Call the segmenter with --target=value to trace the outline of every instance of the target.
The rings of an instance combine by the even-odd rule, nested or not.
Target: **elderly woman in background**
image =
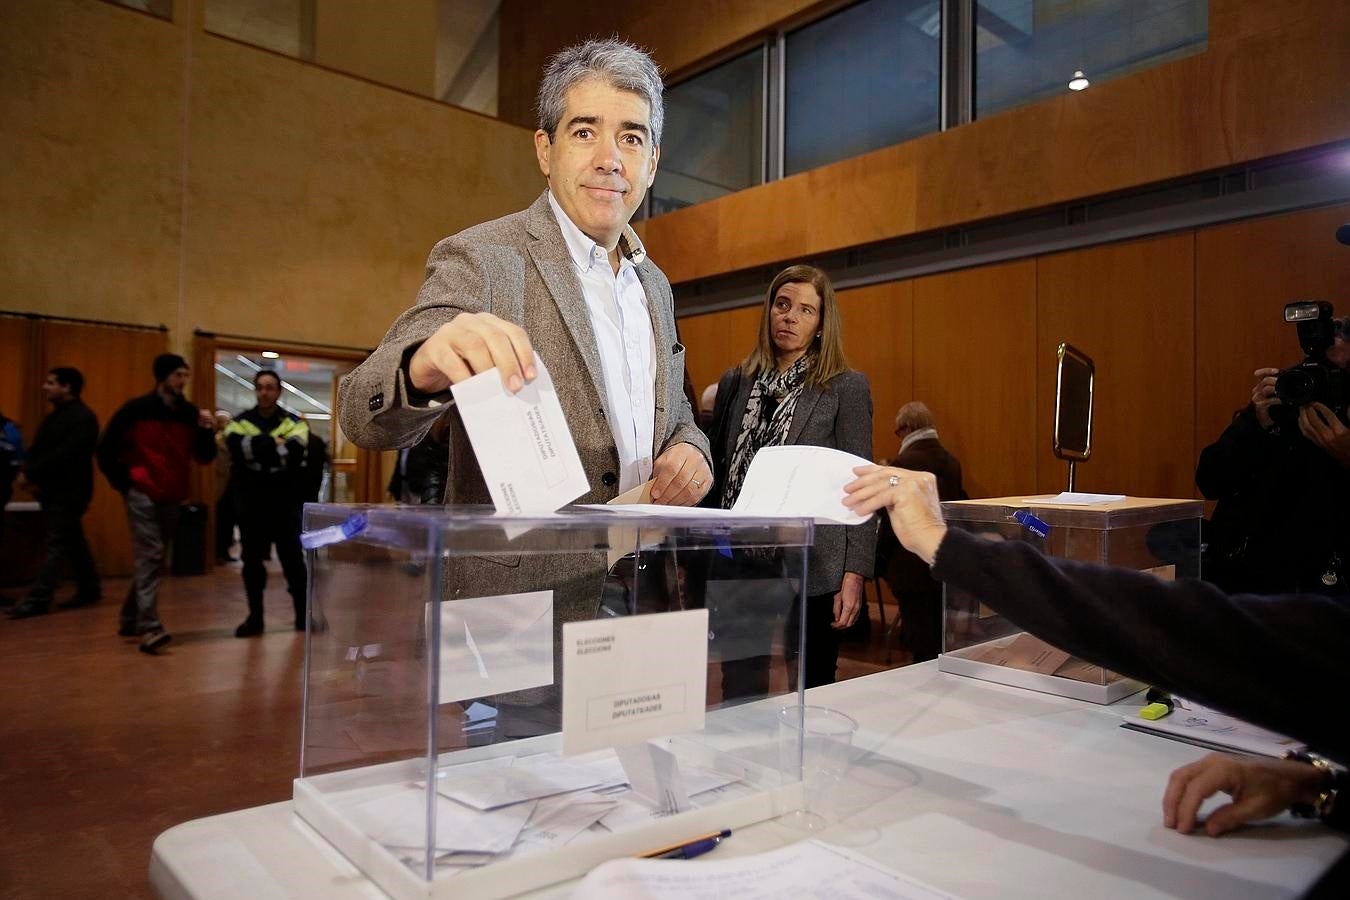
[[[836,448],[870,460],[872,452],[872,401],[866,376],[846,366],[836,298],[828,275],[815,267],[794,264],[781,272],[772,281],[764,304],[757,343],[745,360],[720,378],[710,434],[716,483],[705,502],[730,508],[736,501],[753,456],[763,447],[782,445],[810,445]],[[794,629],[804,622],[806,636],[805,683],[807,687],[834,682],[840,632],[855,622],[862,604],[864,580],[872,574],[876,537],[874,521],[859,526],[817,526],[809,558],[806,611],[793,610],[787,647],[796,648]],[[751,687],[753,693],[767,687],[767,680]]]

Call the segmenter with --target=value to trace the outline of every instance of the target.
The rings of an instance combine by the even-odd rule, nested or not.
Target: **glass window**
[[[789,175],[933,132],[940,128],[940,4],[935,0],[867,0],[787,35],[784,128],[784,172]]]
[[[651,215],[657,215],[761,183],[764,175],[764,67],[765,51],[762,47],[711,70],[667,89],[664,131],[657,177],[651,193]]]
[[[206,0],[205,29],[210,32],[299,59],[312,60],[314,56],[314,0]]]
[[[1205,50],[1207,37],[1208,0],[978,0],[975,13],[976,47],[975,107],[977,116],[1045,98],[1069,89],[1069,82],[1081,71],[1092,84]]]

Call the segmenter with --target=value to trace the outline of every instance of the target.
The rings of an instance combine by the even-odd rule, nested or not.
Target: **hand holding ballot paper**
[[[509,390],[496,370],[489,370],[453,385],[452,391],[494,504],[501,514],[550,513],[589,491],[586,476],[547,366],[534,355],[535,378],[515,392]],[[870,519],[843,506],[843,485],[853,479],[853,468],[869,461],[835,449],[811,446],[775,446],[763,448],[752,461],[736,503],[730,510],[698,509],[676,504],[695,502],[708,489],[711,477],[697,448],[679,443],[657,459],[653,481],[627,492],[654,502],[626,504],[623,511],[630,514],[686,515],[700,517],[810,517],[820,524],[857,525]],[[662,459],[669,459],[668,470],[662,474]]]

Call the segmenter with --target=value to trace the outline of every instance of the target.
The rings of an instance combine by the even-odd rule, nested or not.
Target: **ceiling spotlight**
[[[277,359],[281,356],[277,351],[265,350],[261,352],[261,356],[266,359]]]
[[[1075,91],[1080,91],[1086,89],[1091,83],[1081,70],[1074,71],[1073,77],[1068,83],[1068,89]]]

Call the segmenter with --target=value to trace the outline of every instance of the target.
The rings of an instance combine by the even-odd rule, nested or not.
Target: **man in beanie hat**
[[[167,546],[175,533],[180,504],[190,496],[190,462],[210,463],[216,454],[212,416],[186,400],[183,395],[190,373],[186,360],[177,354],[165,353],[156,357],[152,367],[156,385],[152,392],[128,401],[114,414],[99,444],[97,454],[100,469],[114,488],[124,495],[133,546],[134,576],[121,610],[119,636],[141,638],[140,651],[154,653],[171,639],[157,616],[157,592]]]

